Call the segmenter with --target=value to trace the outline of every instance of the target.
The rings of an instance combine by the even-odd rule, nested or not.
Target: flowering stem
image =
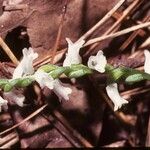
[[[116,68],[108,64],[106,66],[106,71],[109,75],[110,78],[112,82],[121,82],[119,81],[123,80],[128,84],[136,83],[137,82],[144,80],[150,80],[150,75],[148,73],[142,72],[141,71],[126,67],[123,66],[121,67]]]
[[[112,82],[119,82],[123,81],[128,84],[132,84],[143,80],[150,80],[150,75],[146,73],[130,68],[122,66],[116,68],[109,64],[107,64],[105,68],[105,72],[109,75],[109,81]],[[37,69],[40,70],[41,70],[47,73],[53,78],[55,79],[60,77],[63,73],[64,74],[69,78],[78,78],[85,75],[92,74],[93,72],[90,68],[82,64],[74,64],[69,67],[65,67],[53,65],[51,64],[46,64],[48,65],[44,65]],[[13,79],[0,79],[0,87],[4,92],[8,92],[10,91],[15,87],[23,88],[29,85],[36,80],[34,78],[34,73],[33,75],[27,76],[21,78]]]

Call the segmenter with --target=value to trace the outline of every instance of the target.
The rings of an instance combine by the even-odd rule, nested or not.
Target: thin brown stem
[[[48,105],[49,104],[46,104],[44,105],[34,112],[27,117],[22,121],[19,123],[15,125],[10,128],[9,128],[2,132],[0,132],[0,135],[2,135],[16,128],[21,125],[35,116],[44,110]]]
[[[64,20],[67,8],[67,6],[68,0],[65,1],[65,6],[63,8],[62,15],[59,27],[58,31],[57,36],[54,47],[52,51],[51,59],[50,63],[53,63],[54,62],[54,58],[56,54],[58,46],[59,46],[61,36],[63,25]]]
[[[0,36],[0,45],[9,57],[14,64],[18,64],[20,62],[18,60],[12,52],[11,50]]]
[[[125,1],[126,0],[120,0],[106,15],[96,24],[88,31],[78,39],[78,41],[81,40],[83,40],[87,38],[97,29],[107,21],[113,14]]]
[[[105,36],[103,36],[96,38],[90,40],[85,43],[86,44],[82,46],[85,47],[95,43],[100,42],[107,39],[112,38],[113,38],[126,34],[134,31],[140,29],[145,28],[150,26],[150,22],[148,22],[138,25],[133,26],[129,28],[124,29],[124,30],[119,31],[115,33],[110,34]]]

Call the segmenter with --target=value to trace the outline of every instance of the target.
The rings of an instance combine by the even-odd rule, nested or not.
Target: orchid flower
[[[3,99],[0,95],[0,113],[1,111],[1,107],[5,105],[7,105],[8,101],[7,103],[7,100]]]
[[[4,92],[5,97],[8,99],[9,99],[18,105],[18,106],[22,107],[25,105],[23,104],[25,100],[25,96],[21,94],[22,93],[17,94],[13,91],[9,91],[11,92]]]
[[[128,101],[124,99],[120,96],[118,91],[118,87],[117,83],[111,83],[113,84],[109,84],[106,88],[106,91],[109,97],[112,101],[114,104],[114,111],[116,111],[120,108],[122,108],[120,107],[124,104],[127,104],[128,102]]]
[[[105,67],[107,63],[106,57],[103,55],[103,51],[100,50],[100,52],[99,50],[96,56],[90,56],[88,62],[88,67],[92,69],[96,70],[101,73],[104,73],[105,71]]]
[[[54,80],[50,75],[49,77],[48,73],[46,73],[40,70],[37,70],[34,75],[36,82],[38,82],[41,88],[43,89],[45,86],[49,88],[49,89],[53,89],[54,85],[53,87],[54,81]]]
[[[17,67],[14,71],[13,75],[13,79],[19,78],[25,75],[33,74],[34,72],[33,64],[33,60],[37,58],[38,56],[38,55],[36,52],[35,54],[32,48],[29,48],[29,50],[26,48],[25,48],[21,51],[23,51],[23,58]]]
[[[66,87],[63,86],[60,80],[56,79],[53,79],[49,74],[44,72],[40,70],[39,70],[35,72],[34,77],[35,79],[39,84],[41,88],[47,87],[52,90],[53,90],[55,94],[59,97],[60,100],[65,99],[65,100],[69,100],[69,96],[67,95],[71,94],[72,90],[70,88]]]
[[[61,81],[57,79],[55,79],[54,86],[53,90],[56,95],[58,96],[60,101],[63,99],[68,100],[69,100],[69,93],[70,95],[72,93],[72,89],[67,87],[65,87],[63,86]]]
[[[67,52],[66,57],[63,63],[63,66],[71,66],[71,64],[78,64],[82,62],[82,60],[79,54],[79,51],[81,47],[82,47],[85,42],[84,40],[81,40],[74,43],[68,38],[66,38],[66,40],[68,44],[68,54]]]
[[[144,71],[149,74],[150,74],[150,52],[148,50],[144,50],[145,60],[144,67]]]

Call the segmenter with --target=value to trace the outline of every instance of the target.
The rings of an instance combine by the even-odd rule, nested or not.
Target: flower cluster
[[[122,105],[128,103],[128,101],[124,99],[120,96],[118,91],[118,87],[117,83],[112,83],[108,85],[107,84],[106,91],[109,97],[112,101],[114,104],[114,111],[116,111],[120,108],[121,108]],[[104,73],[105,72],[105,68],[107,64],[107,61],[105,56],[104,56],[102,51],[100,50],[97,54],[96,56],[90,56],[89,60],[88,61],[88,67],[93,69],[101,73]]]
[[[134,71],[130,69],[118,68],[118,70],[109,65],[106,58],[101,50],[95,55],[97,56],[90,56],[88,61],[87,63],[88,67],[85,66],[81,64],[82,62],[81,56],[79,54],[80,50],[85,42],[84,40],[81,40],[74,43],[68,38],[66,38],[66,40],[68,44],[68,51],[66,55],[66,57],[63,63],[63,67],[57,67],[53,65],[52,64],[50,68],[42,69],[45,67],[41,67],[36,71],[35,71],[33,66],[33,62],[38,56],[38,54],[34,52],[32,48],[26,49],[25,47],[22,51],[23,53],[23,57],[19,64],[16,68],[13,73],[12,79],[10,81],[15,82],[19,80],[17,79],[23,79],[27,80],[28,77],[32,78],[33,79],[28,81],[25,85],[26,85],[30,84],[32,80],[38,83],[42,90],[45,86],[51,90],[58,96],[59,100],[69,100],[69,96],[72,92],[72,89],[68,87],[65,87],[61,81],[57,78],[65,71],[65,74],[70,78],[79,77],[84,75],[92,73],[91,69],[99,72],[102,73],[109,71],[110,71],[110,75],[113,76],[114,81],[113,79],[106,87],[106,92],[108,96],[112,101],[114,105],[114,111],[116,111],[124,105],[128,103],[128,101],[122,98],[119,93],[118,89],[117,80],[126,74],[127,76],[125,80],[127,82],[132,81],[132,82],[136,80],[139,81],[145,79],[149,79],[150,81],[150,52],[147,50],[144,51],[145,57],[145,62],[144,66],[145,74],[143,73],[139,73],[138,71]],[[14,93],[15,87],[13,87],[12,91],[6,92],[4,92],[5,97],[11,98],[13,97],[16,104],[22,107],[25,105],[23,104],[25,99],[24,95],[20,94],[19,95]],[[1,110],[1,106],[7,105],[7,100],[6,100],[1,97],[0,98],[0,112]],[[68,67],[71,71],[72,72],[68,72]],[[134,78],[137,77],[136,79]]]

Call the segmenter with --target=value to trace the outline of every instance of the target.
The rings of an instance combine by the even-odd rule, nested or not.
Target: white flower
[[[0,95],[0,113],[1,111],[1,107],[5,105],[7,105],[8,101],[7,103],[7,100],[4,100]]]
[[[124,99],[120,96],[118,91],[118,87],[116,83],[111,83],[113,84],[109,84],[106,88],[106,91],[109,97],[112,101],[114,104],[114,111],[119,110],[117,109],[121,108],[122,105],[128,103],[128,101]]]
[[[15,93],[15,91],[11,91],[9,92],[5,92],[3,93],[7,99],[11,99],[9,100],[17,104],[18,106],[23,107],[24,106],[25,96],[23,94],[19,93]]]
[[[105,67],[107,63],[106,57],[103,55],[103,51],[100,50],[100,52],[99,50],[96,56],[90,56],[88,62],[88,67],[92,69],[96,70],[101,73],[104,73],[105,71]]]
[[[144,71],[149,74],[150,74],[150,52],[148,50],[144,50],[145,60],[144,67]]]
[[[47,74],[49,73],[46,73],[40,70],[39,70],[35,72],[34,77],[35,79],[39,84],[41,88],[44,88],[45,86],[54,91],[54,93],[58,96],[60,100],[65,99],[65,100],[69,100],[69,96],[67,95],[71,94],[72,90],[70,88],[66,87],[63,86],[60,80],[56,79],[54,79],[49,75]]]
[[[38,82],[41,88],[44,88],[45,86],[49,88],[49,89],[53,89],[54,85],[53,87],[54,83],[54,79],[50,76],[49,77],[48,73],[46,73],[40,70],[39,70],[35,72],[34,77],[36,81],[37,82]]]
[[[33,60],[37,58],[38,56],[38,55],[36,52],[35,54],[32,48],[29,48],[29,50],[26,48],[25,48],[21,51],[23,51],[23,58],[17,67],[14,71],[13,75],[13,79],[19,78],[23,76],[23,75],[27,75],[32,74],[34,73],[33,62]]]
[[[58,96],[60,101],[63,99],[68,100],[69,100],[69,94],[73,93],[72,92],[72,89],[71,89],[67,87],[65,87],[63,86],[61,81],[57,79],[55,79],[54,86],[54,90],[53,88],[54,93]]]
[[[71,64],[78,64],[82,62],[82,60],[79,54],[79,51],[81,47],[82,47],[85,42],[84,40],[76,41],[78,42],[72,43],[72,41],[68,38],[66,38],[66,40],[68,43],[68,54],[67,52],[66,57],[63,63],[63,66],[71,66]]]

